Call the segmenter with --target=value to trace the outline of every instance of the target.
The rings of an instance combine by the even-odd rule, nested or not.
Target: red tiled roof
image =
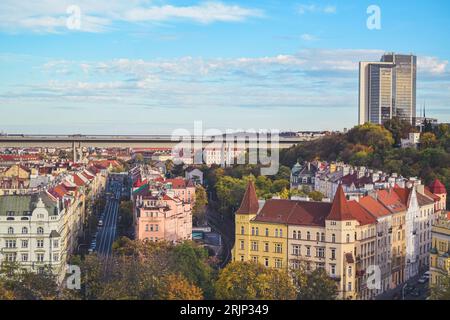
[[[435,194],[431,192],[429,188],[425,186],[424,189],[424,191],[425,195],[431,198],[435,201],[440,201],[441,198]]]
[[[432,193],[437,194],[447,194],[445,186],[442,184],[440,180],[436,178],[430,185],[429,187]]]
[[[396,192],[392,191],[392,189],[386,190],[382,189],[384,190],[378,190],[377,193],[377,198],[380,203],[392,213],[396,213],[407,210],[406,209],[406,208],[399,197],[398,196]]]
[[[258,200],[253,182],[249,182],[246,189],[245,193],[240,206],[236,213],[239,214],[255,214],[258,212],[259,206]]]
[[[376,218],[372,215],[362,206],[356,201],[348,201],[348,206],[352,215],[360,224],[361,225],[365,225],[372,224],[376,223]]]
[[[58,185],[52,189],[53,193],[54,194],[61,198],[62,197],[69,191],[61,184],[59,185]]]
[[[325,226],[325,220],[329,213],[331,208],[331,203],[325,202],[299,201],[296,201],[297,203],[288,219],[289,224],[299,225],[318,226]]]
[[[84,186],[85,184],[83,180],[77,175],[79,174],[73,174],[73,179],[74,183],[78,186]]]
[[[342,185],[339,185],[334,198],[330,213],[329,214],[327,218],[329,220],[341,221],[346,220],[352,220],[354,219],[352,215],[348,206],[346,197],[342,187]]]
[[[386,208],[379,202],[372,197],[370,196],[366,196],[359,199],[359,204],[367,211],[375,217],[381,217],[390,214],[390,211]]]

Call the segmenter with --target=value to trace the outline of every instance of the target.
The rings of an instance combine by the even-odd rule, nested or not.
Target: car
[[[430,271],[428,271],[424,273],[423,276],[423,277],[428,278],[430,278],[431,274]]]
[[[103,220],[99,220],[98,225],[100,227],[104,226],[103,225]]]
[[[428,282],[428,278],[426,277],[421,277],[418,281],[418,283],[423,284],[427,282]]]
[[[93,253],[94,249],[95,248],[89,248],[88,251],[88,253]]]

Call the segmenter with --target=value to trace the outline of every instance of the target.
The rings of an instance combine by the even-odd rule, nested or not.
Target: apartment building
[[[344,299],[372,299],[377,295],[402,283],[428,267],[427,259],[431,245],[429,222],[435,218],[434,206],[436,200],[425,195],[419,186],[401,188],[397,186],[386,190],[375,190],[369,195],[349,200],[345,194],[343,186],[339,185],[332,202],[321,202],[275,199],[258,201],[255,188],[251,182],[247,188],[240,207],[236,213],[236,242],[232,251],[233,261],[255,261],[268,267],[281,268],[298,268],[302,265],[308,270],[319,268],[325,269],[330,277],[336,281],[340,297]],[[369,281],[374,272],[378,272],[379,280],[376,284]]]

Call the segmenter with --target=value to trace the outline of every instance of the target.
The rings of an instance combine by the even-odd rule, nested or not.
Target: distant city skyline
[[[266,0],[206,1],[192,0],[174,1],[114,0],[84,1],[20,1],[4,0],[0,4],[0,132],[33,134],[169,134],[176,128],[192,129],[195,121],[203,121],[203,128],[231,129],[328,130],[341,130],[358,124],[358,61],[378,61],[385,52],[417,55],[417,111],[426,102],[428,116],[450,123],[450,44],[446,40],[450,31],[447,14],[450,10],[450,2],[417,0],[412,7],[407,0],[390,1],[384,0],[377,1],[381,14],[381,30],[367,29],[368,8],[373,1],[282,1]],[[74,8],[80,10],[80,26],[72,20]]]

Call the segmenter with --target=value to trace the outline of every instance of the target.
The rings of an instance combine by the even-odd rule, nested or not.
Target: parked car
[[[423,284],[427,282],[428,282],[428,278],[424,276],[422,276],[418,281],[418,283]]]
[[[100,227],[104,226],[103,225],[103,220],[99,220],[98,225]]]
[[[423,276],[424,277],[429,279],[431,275],[430,271],[428,271],[424,273]]]

